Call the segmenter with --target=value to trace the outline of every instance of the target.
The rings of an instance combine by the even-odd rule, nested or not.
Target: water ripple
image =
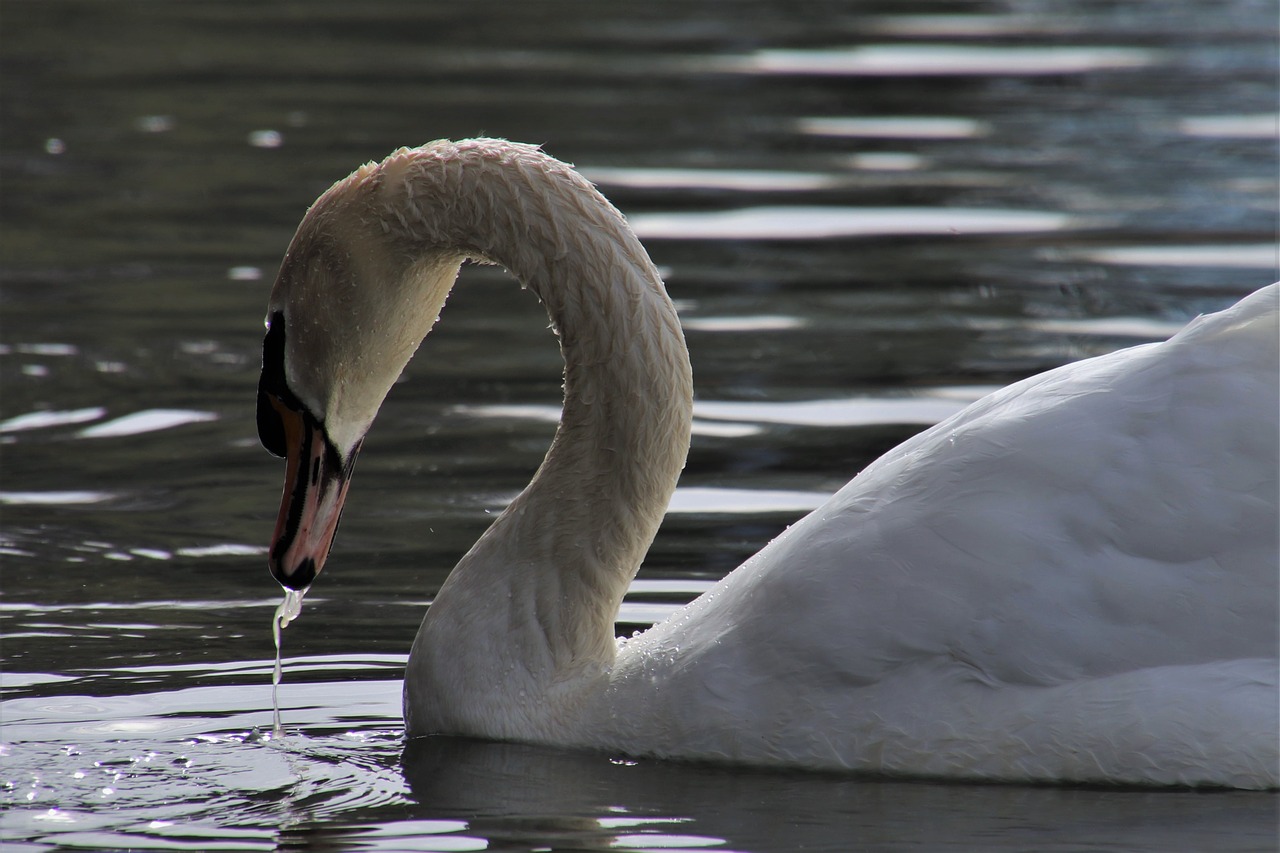
[[[1277,140],[1280,136],[1280,114],[1266,114],[1232,115],[1188,117],[1181,119],[1177,125],[1180,132],[1186,136],[1225,138]]]
[[[1010,76],[1057,75],[1141,68],[1159,61],[1160,52],[1135,47],[1056,46],[1002,47],[932,43],[928,44],[872,45],[843,48],[813,49],[763,49],[749,55],[710,61],[712,67],[723,71],[756,74],[823,75],[834,76],[949,76],[953,75]]]
[[[107,410],[102,407],[89,407],[80,409],[56,411],[36,411],[12,417],[0,422],[0,434],[78,424],[96,420],[104,416]]]
[[[958,38],[1001,36],[1057,35],[1081,31],[1082,19],[1065,16],[1059,17],[1042,12],[1037,14],[922,14],[890,15],[869,20],[866,24],[866,31],[881,35],[916,37],[924,36]]]
[[[687,330],[714,332],[730,332],[734,333],[745,332],[784,331],[805,327],[806,321],[798,317],[783,315],[751,315],[749,316],[681,317],[681,324]]]
[[[734,514],[807,512],[818,507],[829,497],[829,493],[788,490],[742,489],[719,487],[678,487],[668,506],[667,512],[675,514]]]
[[[203,411],[174,409],[150,409],[122,416],[100,424],[85,428],[77,433],[78,437],[89,438],[122,437],[167,429],[182,425],[216,420],[218,417],[215,413]]]
[[[696,401],[694,407],[695,415],[706,419],[826,427],[918,424],[932,425],[959,411],[976,398],[965,393],[952,396],[885,398],[862,397],[856,398],[774,402],[768,401]]]
[[[804,240],[880,236],[918,236],[964,234],[1011,234],[1058,231],[1080,226],[1078,219],[1061,213],[1025,210],[961,208],[873,208],[825,206],[763,206],[724,211],[696,212],[642,213],[629,216],[630,224],[641,239],[697,240]]]
[[[1067,334],[1106,337],[1129,337],[1147,340],[1164,340],[1181,330],[1186,325],[1181,322],[1162,321],[1140,317],[1105,317],[1080,319],[1048,319],[1019,324],[1019,327],[1056,334]]]
[[[68,491],[32,491],[26,492],[6,491],[0,492],[0,504],[7,505],[36,506],[58,506],[83,505],[101,503],[116,497],[112,493],[86,490],[72,490]]]
[[[814,191],[841,187],[849,184],[849,178],[838,174],[758,170],[593,167],[581,170],[591,181],[604,186],[650,189],[706,189],[760,192],[769,191]]]
[[[694,404],[694,417],[701,420],[737,422],[742,425],[763,424],[827,427],[918,424],[931,425],[948,417],[992,390],[994,386],[953,386],[931,389],[926,395],[909,397],[866,397],[789,401],[731,401],[697,400]],[[562,412],[559,406],[536,404],[494,404],[490,405],[460,405],[449,408],[453,413],[482,418],[508,418],[557,423]],[[714,430],[716,424],[704,425]]]
[[[1140,246],[1099,248],[1080,252],[1078,256],[1100,263],[1118,265],[1262,269],[1275,271],[1280,264],[1280,254],[1275,243],[1259,243],[1255,244],[1236,244],[1181,246]]]
[[[797,121],[796,126],[802,134],[827,137],[903,139],[962,139],[986,136],[992,131],[989,122],[960,117],[929,117],[915,116],[891,117],[847,117],[805,118]]]

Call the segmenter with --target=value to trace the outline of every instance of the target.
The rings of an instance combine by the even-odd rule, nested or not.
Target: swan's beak
[[[321,570],[331,548],[341,514],[359,444],[354,448],[345,462],[328,439],[322,426],[304,407],[292,405],[273,394],[260,392],[259,407],[260,432],[264,415],[272,421],[271,444],[264,435],[268,449],[287,458],[286,475],[280,509],[268,557],[271,574],[285,587],[297,590],[306,589]]]

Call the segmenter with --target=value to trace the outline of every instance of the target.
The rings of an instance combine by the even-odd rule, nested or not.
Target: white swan
[[[493,139],[403,149],[336,184],[310,208],[287,253],[271,297],[259,399],[259,431],[265,447],[288,458],[285,492],[270,554],[272,573],[287,587],[306,588],[327,557],[358,448],[386,393],[438,316],[463,260],[501,263],[546,304],[566,361],[564,414],[550,451],[532,481],[457,565],[426,614],[407,665],[404,704],[408,734],[451,733],[661,756],[971,779],[1277,787],[1277,285],[1265,288],[1228,310],[1196,320],[1171,340],[1073,364],[1003,389],[899,446],[700,598],[645,633],[616,643],[613,620],[673,492],[688,446],[692,389],[689,361],[675,311],[649,258],[618,212],[572,169],[531,147]]]

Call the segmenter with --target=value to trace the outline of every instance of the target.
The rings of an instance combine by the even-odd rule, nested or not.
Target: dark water
[[[0,9],[3,100],[0,145],[0,531],[3,682],[0,840],[7,849],[800,849],[1275,849],[1274,796],[934,785],[699,767],[433,738],[403,750],[398,675],[424,606],[450,567],[541,460],[558,403],[559,357],[538,305],[494,270],[470,270],[368,439],[330,566],[285,637],[284,739],[270,740],[270,614],[279,596],[263,565],[283,472],[256,443],[253,408],[266,290],[305,206],[335,179],[400,145],[483,134],[536,142],[584,169],[631,218],[666,276],[687,328],[699,397],[695,440],[682,488],[623,614],[624,629],[654,620],[720,576],[880,453],[991,388],[1073,359],[1155,339],[1277,277],[1276,5],[1265,1],[1105,2],[149,3],[8,0]]]

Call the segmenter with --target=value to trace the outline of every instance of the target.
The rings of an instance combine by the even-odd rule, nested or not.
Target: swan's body
[[[291,588],[309,585],[327,553],[356,451],[386,392],[435,320],[464,258],[501,262],[545,303],[566,357],[566,400],[556,439],[536,477],[451,573],[420,627],[405,675],[405,716],[409,734],[452,733],[664,756],[977,779],[1276,787],[1278,780],[1277,599],[1278,294],[1272,285],[1222,313],[1200,318],[1172,339],[1063,367],[997,392],[893,450],[698,600],[643,634],[615,643],[613,618],[664,513],[687,451],[692,391],[688,359],[674,310],[644,250],[614,209],[571,169],[527,146],[480,139],[401,151],[335,185],[308,213],[288,253],[273,295],[258,414],[265,444],[291,460],[271,561],[274,574]]]

